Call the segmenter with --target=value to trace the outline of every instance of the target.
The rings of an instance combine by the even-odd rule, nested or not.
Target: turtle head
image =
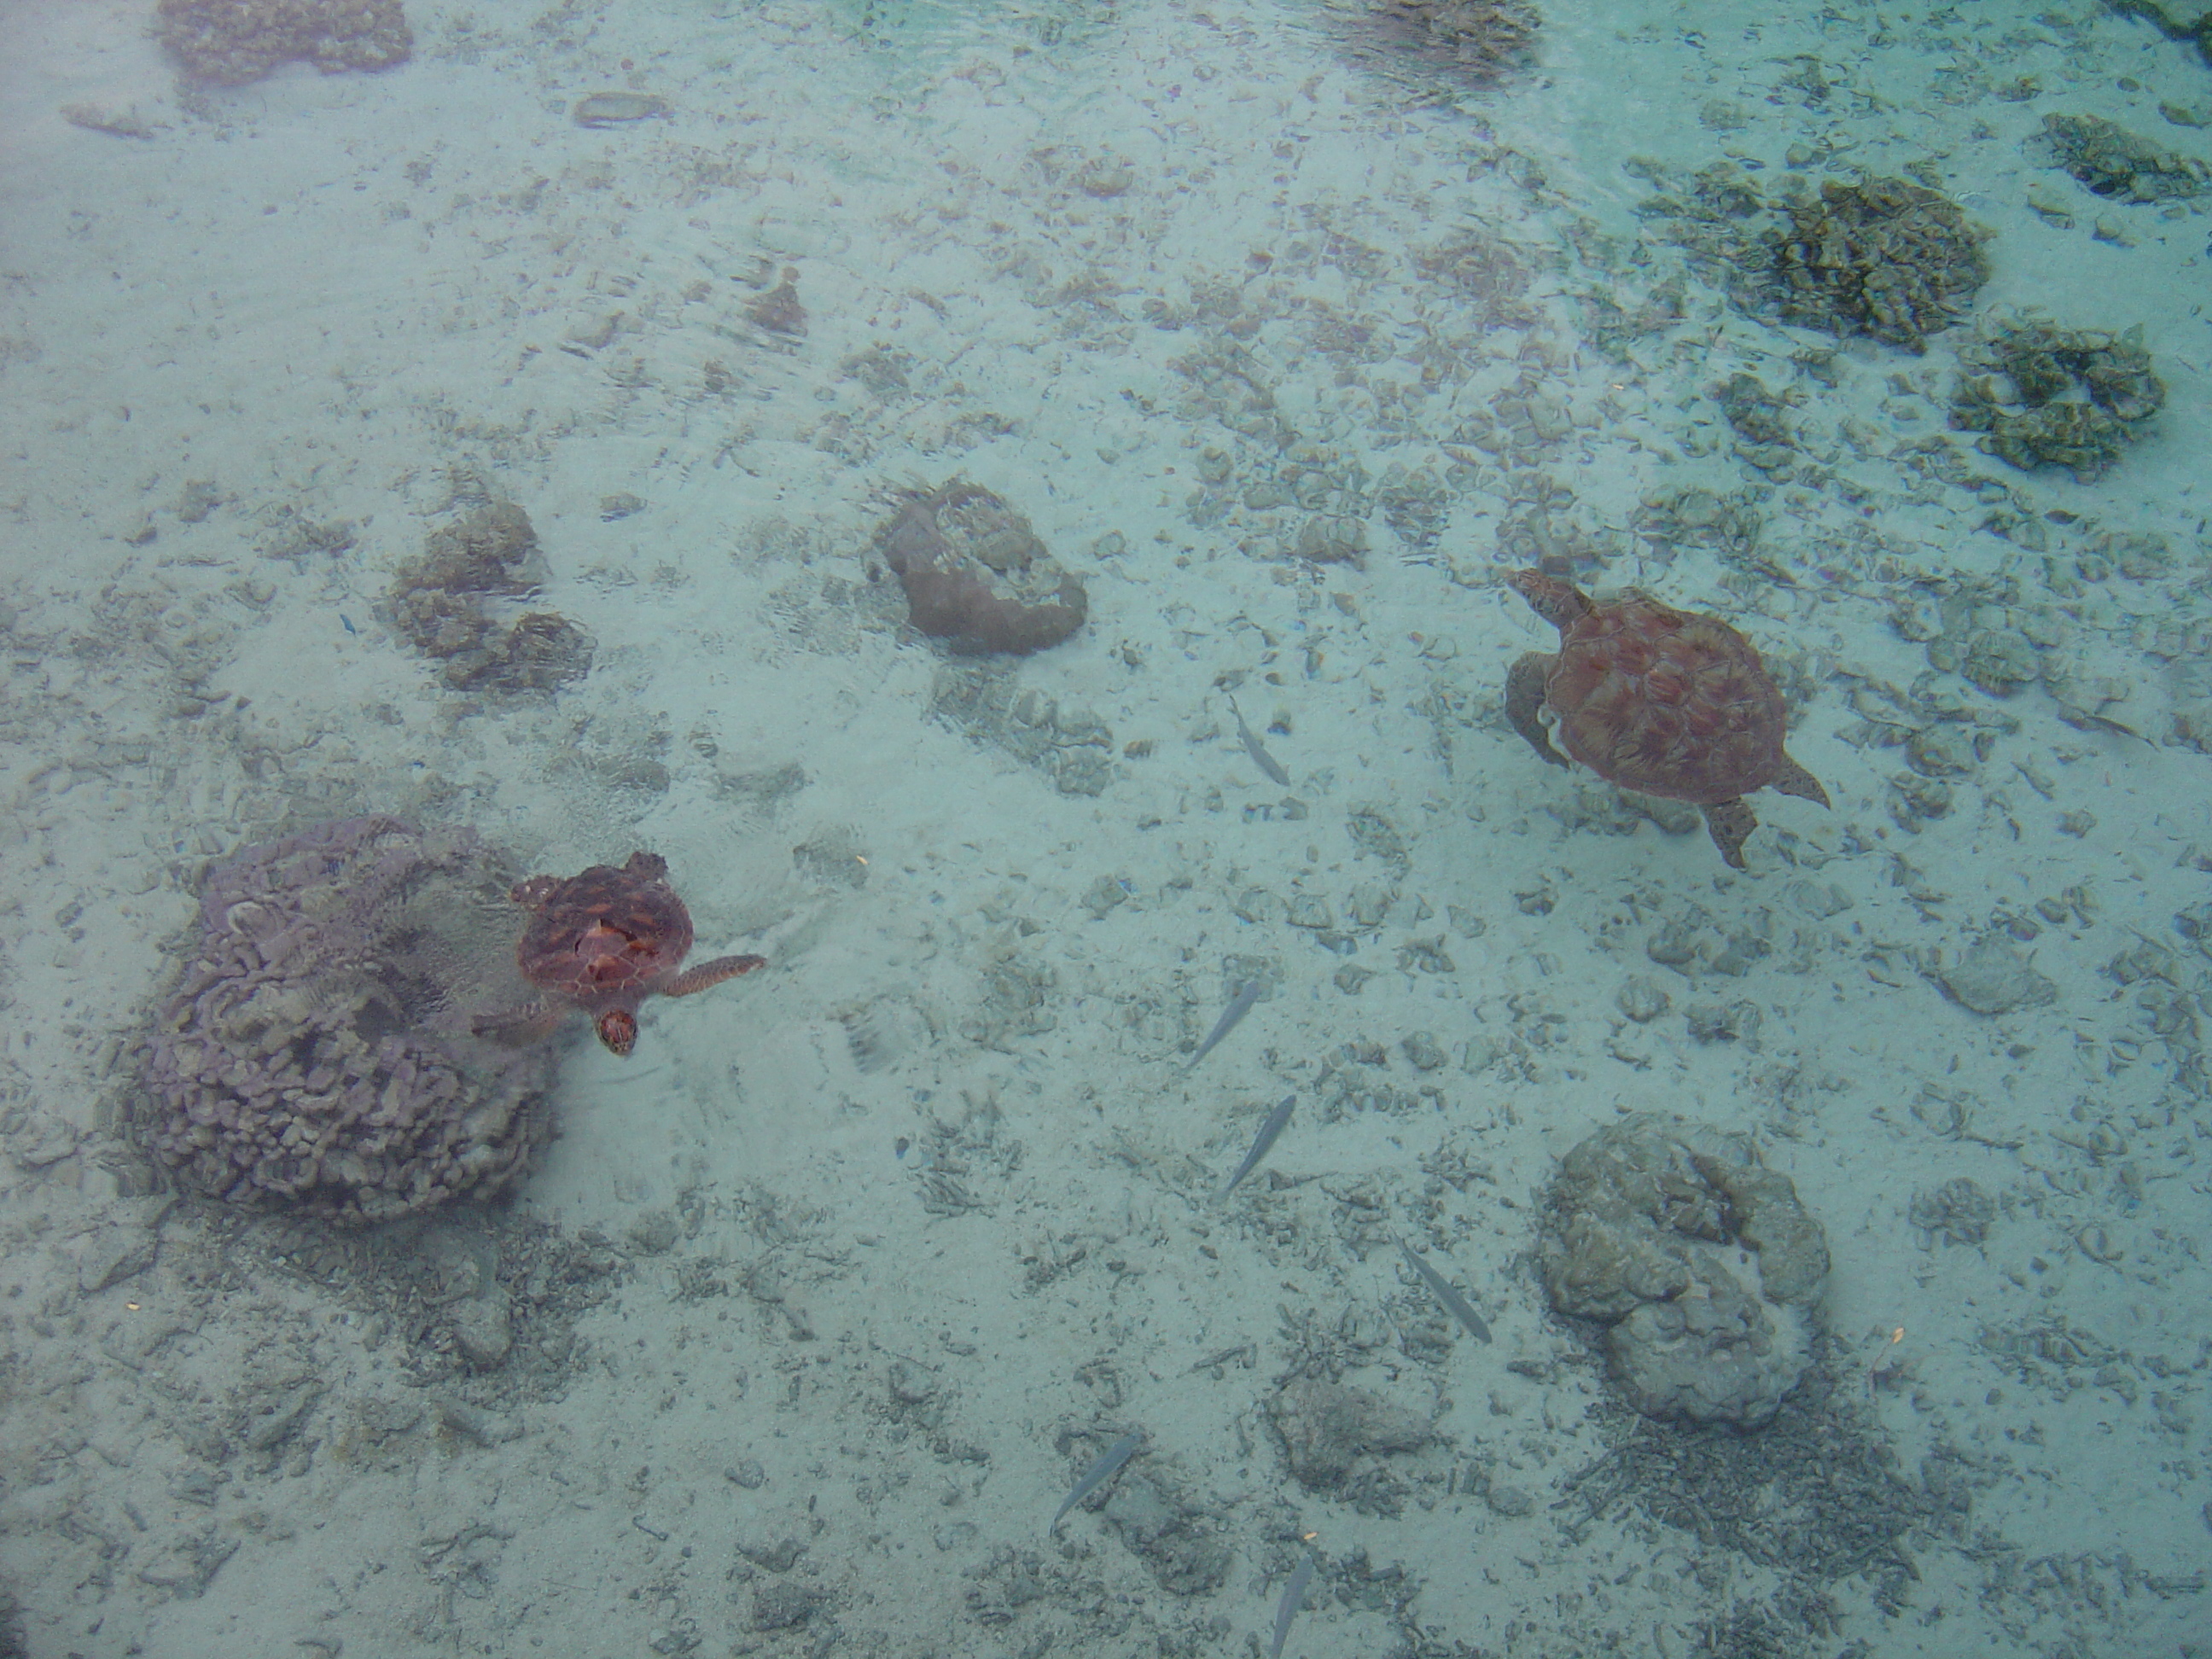
[[[1534,568],[1509,572],[1504,580],[1520,593],[1542,619],[1562,629],[1589,611],[1591,604],[1586,596],[1568,582]]]
[[[595,1029],[604,1045],[617,1057],[628,1057],[633,1050],[638,1034],[638,1022],[635,1012],[627,1007],[609,1008],[599,1015],[595,1023]]]

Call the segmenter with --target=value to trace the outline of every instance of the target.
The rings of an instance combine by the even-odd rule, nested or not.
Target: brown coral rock
[[[905,588],[912,625],[962,654],[1030,653],[1061,642],[1082,625],[1088,611],[1084,583],[1054,560],[1025,520],[995,493],[957,478],[933,492],[911,499],[878,534],[877,546]]]
[[[413,40],[399,0],[161,0],[155,33],[162,46],[178,61],[187,80],[214,86],[238,86],[261,78],[289,61],[310,62],[325,73],[389,69],[409,59]]]

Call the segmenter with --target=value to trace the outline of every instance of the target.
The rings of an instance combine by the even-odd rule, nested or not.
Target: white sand
[[[2205,219],[2100,199],[2022,155],[2044,112],[2100,114],[2202,156],[2160,101],[2212,108],[2212,70],[2147,28],[2084,3],[2018,13],[1552,7],[1540,68],[1455,106],[1346,67],[1326,31],[1267,3],[498,9],[416,4],[411,63],[379,76],[295,70],[181,102],[146,7],[11,7],[4,74],[0,422],[9,620],[0,890],[9,919],[0,1105],[0,1587],[31,1655],[1256,1652],[1304,1534],[1324,1564],[1285,1651],[1321,1656],[1745,1651],[1720,1625],[1769,1617],[1797,1651],[2177,1653],[2207,1626],[2203,1096],[2184,1085],[2209,980],[2176,913],[2207,899]],[[106,1125],[210,858],[315,816],[385,810],[468,820],[538,868],[670,860],[702,951],[759,949],[771,970],[653,1006],[619,1063],[571,1032],[560,1139],[500,1227],[550,1223],[629,1261],[558,1388],[494,1374],[410,1387],[419,1346],[366,1279],[329,1287],[272,1267],[268,1231],[120,1195]],[[1891,1612],[1869,1577],[1825,1586],[1834,1623],[1811,1632],[1782,1577],[1621,1501],[1591,1527],[1567,1484],[1630,1431],[1532,1268],[1535,1205],[1554,1160],[1632,1109],[1759,1133],[1825,1225],[1838,1364],[1886,1371],[1871,1419],[1908,1480],[1972,1486],[1971,1516],[1902,1540],[1917,1571]],[[2171,392],[2154,431],[2106,479],[2029,476],[1954,439],[1974,491],[1909,470],[1899,441],[1939,436],[1965,330],[1923,356],[1847,342],[1826,389],[1791,367],[1823,342],[1733,311],[1695,278],[1685,316],[1609,360],[1583,337],[1589,294],[1633,309],[1681,270],[1630,156],[1676,178],[1830,145],[1839,169],[1930,161],[1996,233],[1978,310],[2035,306],[2071,327],[2140,325]],[[1538,763],[1499,713],[1506,666],[1551,636],[1492,582],[1534,467],[1573,494],[1552,521],[1616,550],[1599,580],[1730,616],[1809,692],[1792,749],[1834,809],[1765,794],[1747,875]],[[963,473],[1006,496],[1090,586],[1091,617],[1071,643],[1002,672],[1111,729],[1110,782],[1064,795],[1000,744],[929,714],[943,659],[868,586],[869,541],[898,492]],[[1454,495],[1432,551],[1416,556],[1376,512],[1363,569],[1262,555],[1305,514],[1187,514],[1211,448],[1269,477],[1273,446],[1231,433],[1182,365],[1231,346],[1304,441],[1445,477],[1439,443],[1515,387],[1556,417],[1543,442]],[[531,514],[551,570],[544,599],[599,641],[588,681],[548,703],[461,702],[374,618],[472,476]],[[1339,1341],[1346,1380],[1436,1419],[1443,1440],[1393,1469],[1402,1512],[1379,1515],[1299,1487],[1266,1422],[1297,1322]],[[1232,1564],[1218,1590],[1164,1589],[1107,1518],[1043,1527],[1074,1474],[1115,1434],[1150,1433],[1143,1475]],[[1889,623],[1928,584],[1984,582],[1973,629],[2027,628],[2075,702],[2154,740],[2061,720],[2040,686],[2000,699],[1929,665]],[[1646,497],[1755,489],[1778,585],[1634,534]],[[1787,418],[1828,471],[1777,489],[1730,455],[1707,392],[1738,370],[1805,394]],[[1467,226],[1532,272],[1528,325],[1484,328],[1410,254]],[[1433,1311],[1387,1242],[1446,1244],[1496,1342],[1408,1359],[1396,1331]],[[2008,918],[2056,1000],[1990,1017],[1931,976]],[[1861,719],[1995,739],[1908,834],[1890,811],[1905,754]],[[1310,1093],[1262,1172],[1208,1208],[1267,1106],[1334,1068],[1405,1109],[1332,1114]],[[1996,1203],[1981,1248],[1929,1240],[1906,1219],[1914,1194],[1970,1177]],[[2166,574],[2072,584],[2051,574],[2118,531],[2164,538]],[[1254,957],[1279,977],[1245,1024],[1189,1076],[1182,1056]],[[798,269],[811,323],[794,349],[744,321],[761,283]],[[587,131],[568,107],[630,85],[669,100],[668,120]],[[283,516],[356,528],[342,553],[271,558]],[[1699,1043],[1692,1005],[1750,1004],[1756,1040]],[[1242,896],[1320,899],[1350,955]],[[1236,738],[1224,676],[1294,785],[1267,782]],[[477,1433],[439,1431],[425,1400],[491,1401]],[[731,784],[796,762],[805,784],[773,805]],[[1348,815],[1380,813],[1403,866],[1361,853]],[[797,1584],[821,1599],[803,1627],[760,1629]],[[1615,996],[1632,975],[1672,1006],[1647,1025]],[[933,1213],[932,1159],[981,1207]],[[1676,971],[1646,953],[1670,926],[1701,960]],[[880,348],[905,366],[880,394],[853,364]],[[1086,194],[1081,167],[1118,158],[1123,193]],[[421,1235],[422,1250],[474,1248],[463,1217]],[[667,768],[665,791],[608,781],[624,762]],[[884,1063],[864,1072],[848,1025],[872,1021]],[[1401,1045],[1426,1033],[1450,1063],[1418,1071]],[[1127,901],[1094,916],[1086,895],[1118,879]]]

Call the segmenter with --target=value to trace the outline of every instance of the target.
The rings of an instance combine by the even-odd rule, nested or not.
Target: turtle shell
[[[1619,786],[1705,806],[1737,798],[1771,783],[1784,767],[1786,717],[1784,700],[1749,641],[1717,617],[1677,611],[1632,589],[1612,602],[1597,605],[1562,628],[1561,647],[1546,684],[1546,700],[1559,716],[1558,736],[1568,754]]]
[[[518,965],[532,981],[544,989],[585,1000],[654,990],[677,970],[695,939],[687,910],[666,880],[667,864],[659,856],[639,851],[622,868],[596,865],[569,878],[535,876],[514,888],[511,897],[534,912],[517,951]]]

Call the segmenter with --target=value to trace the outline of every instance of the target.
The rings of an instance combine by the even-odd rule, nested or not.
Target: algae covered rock
[[[202,890],[200,935],[159,1010],[144,1052],[144,1085],[132,1117],[149,1153],[183,1186],[234,1205],[289,1208],[352,1225],[381,1222],[502,1189],[520,1177],[551,1131],[545,1108],[556,1064],[550,1049],[513,1050],[480,1042],[470,1032],[471,1000],[511,975],[508,939],[483,922],[512,879],[504,860],[465,829],[419,831],[395,818],[374,816],[326,823],[245,850],[209,873]]]
[[[1355,58],[1385,70],[1416,68],[1480,86],[1531,62],[1541,15],[1528,0],[1326,0]]]
[[[1567,1154],[1547,1195],[1539,1256],[1547,1293],[1557,1312],[1602,1324],[1616,1382],[1631,1403],[1648,1416],[1755,1427],[1769,1420],[1809,1363],[1810,1321],[1829,1271],[1824,1230],[1802,1207],[1788,1177],[1761,1167],[1749,1137],[1646,1115],[1597,1131]]]

